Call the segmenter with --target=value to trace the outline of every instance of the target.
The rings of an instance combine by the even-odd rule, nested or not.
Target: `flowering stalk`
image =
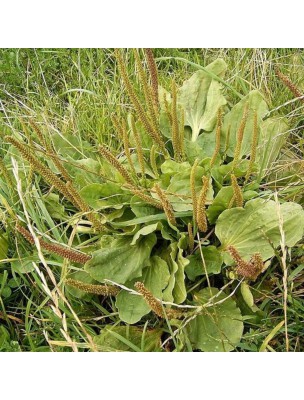
[[[207,227],[206,206],[206,200],[207,194],[209,187],[209,178],[205,176],[204,175],[202,179],[203,183],[203,186],[200,193],[197,205],[197,223],[198,227],[201,232],[205,232],[207,231]]]
[[[194,241],[193,228],[191,223],[188,223],[188,234],[189,248],[190,252],[192,252],[194,248]]]
[[[167,309],[165,314],[163,309],[162,304],[159,300],[155,298],[153,294],[146,288],[142,282],[136,282],[134,286],[137,291],[142,295],[148,305],[155,314],[161,318],[165,318],[166,316],[170,319],[175,318],[183,318],[185,315],[185,313],[179,310]]]
[[[9,172],[4,163],[2,159],[0,157],[0,174],[3,175],[4,178],[9,188],[13,190],[14,187],[13,182],[10,176]]]
[[[128,183],[132,185],[134,183],[133,179],[129,173],[121,164],[116,158],[105,146],[101,145],[99,145],[99,151],[102,156],[119,172],[126,181]]]
[[[295,97],[303,97],[300,99],[303,103],[304,102],[303,93],[301,93],[299,89],[293,84],[289,78],[285,75],[277,68],[276,67],[275,72],[276,74],[285,86],[293,93]]]
[[[242,119],[237,133],[235,150],[233,164],[232,163],[232,168],[234,171],[238,163],[240,155],[242,144],[244,133],[248,116],[249,106],[247,102],[244,108]]]
[[[159,102],[158,97],[158,73],[156,64],[154,58],[152,49],[148,48],[147,47],[144,51],[146,56],[148,68],[150,73],[152,90],[153,96],[153,101],[155,110],[158,111]]]
[[[140,136],[136,127],[133,115],[131,115],[130,119],[131,131],[132,131],[135,143],[138,160],[140,166],[142,178],[145,178],[145,167],[144,156],[142,148],[142,142]]]
[[[6,140],[17,148],[23,157],[29,162],[36,172],[40,173],[47,182],[52,185],[61,193],[73,204],[77,207],[73,198],[67,190],[65,182],[58,177],[47,167],[35,157],[33,151],[31,151],[23,144],[14,138],[6,135]]]
[[[233,174],[231,174],[231,181],[234,195],[233,197],[236,202],[236,206],[239,207],[243,207],[243,195],[240,186],[238,185],[236,176]]]
[[[155,183],[154,188],[158,196],[163,207],[165,213],[169,222],[173,225],[175,226],[176,224],[176,220],[174,215],[174,211],[172,206],[167,197],[164,191],[160,188],[158,184],[156,184]]]
[[[52,145],[49,144],[42,132],[36,123],[31,119],[29,119],[29,123],[37,135],[39,140],[41,141],[52,159],[56,167],[62,176],[67,182],[71,179],[69,174],[68,172],[60,160],[58,156],[54,150]]]
[[[164,154],[167,154],[167,149],[166,151],[165,145],[161,136],[160,135],[159,131],[154,129],[153,125],[148,117],[139,101],[138,97],[135,92],[133,88],[127,73],[125,65],[120,51],[116,48],[115,53],[118,67],[125,85],[128,94],[130,99],[131,100],[140,120],[148,133]]]
[[[196,189],[195,185],[196,171],[198,163],[198,159],[196,159],[191,169],[190,178],[190,184],[192,200],[193,208],[193,219],[194,223],[196,222],[197,218],[197,200]]]
[[[132,173],[136,176],[136,173],[134,165],[132,159],[131,160],[130,145],[127,130],[127,128],[125,122],[123,121],[120,122],[117,117],[113,116],[112,121],[117,132],[119,136],[123,143],[124,151]]]
[[[148,83],[148,79],[144,69],[137,49],[133,49],[136,64],[138,71],[140,82],[144,93],[145,99],[147,105],[150,118],[153,125],[154,130],[158,130],[157,112],[156,112],[153,95],[152,91],[152,87],[150,87]]]
[[[71,286],[87,293],[105,296],[115,296],[119,293],[120,289],[119,288],[115,286],[103,285],[97,285],[85,283],[80,281],[69,278],[65,281],[67,285]]]
[[[58,255],[69,260],[77,263],[84,264],[91,259],[91,256],[84,253],[79,252],[75,250],[67,248],[61,245],[53,243],[49,243],[39,238],[39,243],[42,248],[50,252]],[[33,245],[35,244],[34,238],[30,232],[24,228],[18,223],[16,225],[16,229],[27,241]]]
[[[148,195],[146,195],[143,191],[136,187],[132,185],[128,185],[128,184],[124,186],[132,192],[132,193],[140,198],[145,202],[161,210],[163,210],[163,206],[161,202]]]
[[[255,281],[257,278],[261,273],[263,269],[263,260],[260,254],[261,253],[255,253],[248,262],[242,259],[242,258],[236,248],[230,245],[227,249],[234,261],[235,261],[237,268],[236,270],[237,274],[246,279],[250,280]]]
[[[159,175],[157,167],[156,158],[156,146],[154,145],[153,144],[151,149],[150,156],[150,162],[152,170],[156,178],[159,178]]]

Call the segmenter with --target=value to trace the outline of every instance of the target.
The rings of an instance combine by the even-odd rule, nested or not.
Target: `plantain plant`
[[[69,272],[65,283],[70,294],[90,301],[90,294],[114,297],[120,320],[128,324],[139,324],[130,330],[136,341],[142,329],[139,321],[150,321],[152,327],[159,318],[158,327],[147,331],[147,352],[159,348],[162,335],[170,326],[168,342],[173,339],[178,349],[198,349],[204,351],[231,351],[240,343],[244,328],[244,318],[259,313],[250,288],[269,267],[273,258],[280,257],[280,250],[294,246],[303,236],[304,214],[301,205],[291,202],[280,202],[274,192],[264,189],[268,171],[279,155],[286,139],[287,121],[280,115],[269,117],[269,110],[263,95],[255,89],[234,104],[229,101],[229,88],[225,81],[227,66],[223,60],[218,59],[195,73],[179,87],[173,78],[167,90],[159,85],[156,64],[151,49],[133,50],[137,73],[137,81],[132,81],[127,72],[126,52],[115,50],[116,62],[126,94],[132,106],[127,116],[121,109],[112,117],[113,131],[117,140],[121,143],[121,151],[118,155],[107,145],[61,133],[46,134],[29,118],[21,122],[23,134],[5,137],[5,141],[14,147],[31,171],[37,173],[60,194],[53,191],[43,196],[51,219],[60,220],[67,211],[84,243],[81,252],[38,237],[41,248],[83,266],[79,272]],[[38,244],[25,226],[22,214],[16,216],[16,229],[29,243]],[[2,176],[9,190],[14,190],[13,177],[0,161]],[[124,335],[124,325],[110,328],[117,335]],[[107,338],[103,332],[94,339],[100,344],[105,343]],[[39,232],[39,226],[33,221],[34,228]],[[38,149],[44,157],[37,156]]]

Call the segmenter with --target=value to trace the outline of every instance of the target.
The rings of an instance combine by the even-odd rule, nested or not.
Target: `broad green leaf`
[[[131,159],[133,163],[134,167],[135,170],[137,174],[142,174],[142,171],[141,166],[139,162],[137,154],[135,154],[135,153],[131,155]],[[144,161],[144,169],[145,175],[155,178],[155,174],[154,174],[150,165],[148,162]],[[124,162],[122,163],[126,169],[130,170],[131,169],[128,162],[126,158],[124,158]]]
[[[13,278],[11,278],[8,282],[8,286],[13,289],[19,287],[21,284],[21,279],[17,277]]]
[[[207,273],[210,274],[217,274],[221,272],[221,267],[223,262],[221,254],[215,246],[209,246],[205,247],[202,247],[202,251],[206,267]],[[199,250],[194,253],[194,254],[187,257],[190,262],[186,267],[185,271],[187,276],[190,280],[194,281],[197,276],[205,275],[205,270],[202,258]]]
[[[96,281],[103,282],[105,278],[122,284],[142,275],[142,269],[147,265],[152,249],[156,243],[156,237],[154,233],[142,237],[133,245],[131,246],[132,238],[128,237],[120,237],[109,240],[105,243],[101,241],[101,249],[98,250],[92,253],[92,259],[85,264],[85,269]]]
[[[176,272],[175,275],[175,283],[172,294],[173,294],[174,302],[178,304],[184,302],[187,296],[187,291],[185,283],[185,267],[189,264],[189,260],[183,256],[183,250],[182,246],[185,241],[185,236],[183,235],[179,241],[178,244],[178,249],[176,262],[178,267]]]
[[[75,135],[69,134],[61,134],[55,133],[50,137],[53,143],[57,154],[63,156],[65,159],[68,155],[72,159],[77,160],[92,156],[94,153],[94,148],[86,141],[82,139]]]
[[[243,325],[241,313],[232,298],[228,298],[225,293],[220,293],[214,300],[215,303],[227,298],[224,302],[223,303],[212,306],[206,308],[204,314],[198,316],[189,323],[187,327],[189,338],[194,348],[207,352],[225,352],[233,350],[239,343],[243,333]],[[205,288],[195,295],[194,298],[197,303],[201,305],[206,304],[210,298],[218,294],[219,292],[218,288]]]
[[[10,340],[10,335],[8,330],[1,324],[0,327],[0,351],[5,342],[9,342]]]
[[[269,118],[261,123],[261,132],[257,152],[256,162],[260,165],[260,177],[266,176],[265,175],[272,164],[277,158],[280,152],[280,151],[286,140],[286,133],[288,129],[288,126],[285,119],[279,118]]]
[[[230,173],[234,173],[236,177],[244,177],[246,174],[248,170],[249,164],[249,160],[245,159],[241,159],[236,168],[234,168],[233,163],[234,162],[231,162],[227,164],[223,164],[212,169],[212,174],[217,169],[219,174],[221,174],[224,182],[225,181],[230,180]]]
[[[162,253],[162,257],[166,262],[169,268],[169,271],[170,275],[167,287],[164,289],[163,298],[166,301],[174,302],[173,291],[176,280],[175,275],[178,269],[178,265],[175,260],[176,260],[178,250],[178,246],[177,242],[170,244],[167,249],[163,249]]]
[[[101,183],[101,177],[100,173],[101,171],[101,167],[100,163],[95,160],[91,158],[82,159],[78,160],[74,160],[70,157],[66,157],[67,161],[71,160],[71,162],[68,162],[64,165],[70,174],[73,180],[73,182],[77,187],[82,188],[88,184],[97,183]]]
[[[185,138],[185,151],[188,161],[193,164],[195,159],[197,158],[201,160],[212,157],[214,153],[216,141],[215,129],[211,132],[205,132],[199,136],[195,142],[192,141]]]
[[[131,196],[121,189],[120,185],[111,182],[107,182],[102,184],[96,183],[91,184],[84,187],[80,192],[81,196],[85,202],[95,209],[101,209],[112,208],[119,209],[123,207],[124,203],[128,202]]]
[[[170,276],[167,286],[164,291],[163,298],[166,301],[170,301],[179,304],[183,302],[186,299],[187,293],[185,285],[185,276],[184,271],[189,262],[183,255],[183,247],[186,240],[184,234],[179,241],[174,243],[170,244],[167,249],[163,250],[162,255],[166,262],[169,268]]]
[[[94,342],[101,347],[101,351],[136,351],[153,352],[161,350],[161,336],[163,332],[161,329],[149,329],[144,332],[143,329],[135,326],[113,326],[107,325],[102,329],[100,334],[94,337]]]
[[[243,258],[249,260],[253,253],[259,252],[264,260],[266,260],[274,255],[274,251],[270,243],[275,247],[279,246],[281,238],[279,227],[278,206],[274,200],[266,201],[258,198],[251,200],[246,203],[245,208],[235,208],[224,211],[219,217],[216,224],[215,232],[221,243],[221,249],[225,251],[230,245],[235,247]],[[303,236],[304,224],[304,212],[301,206],[297,203],[285,203],[280,205],[280,213],[284,222],[283,227],[285,235],[285,242],[287,246],[291,247],[297,243]],[[225,258],[225,262],[231,264],[231,258],[226,253]]]
[[[248,307],[252,308],[254,305],[254,299],[252,293],[250,289],[250,287],[247,282],[242,282],[241,285],[241,293],[244,300]]]
[[[191,167],[189,163],[190,162],[184,162],[180,163],[170,159],[168,160],[166,160],[161,166],[161,171],[163,174],[167,174],[172,175],[183,172],[187,172]]]
[[[167,217],[165,213],[159,213],[159,214],[144,216],[146,217],[135,218],[131,220],[127,221],[119,222],[114,222],[111,224],[115,227],[125,227],[146,223],[164,220],[166,221]],[[175,217],[178,218],[187,217],[192,216],[193,212],[186,211],[184,212],[178,212],[174,213]]]
[[[160,223],[156,223],[154,224],[153,224],[145,226],[138,231],[136,233],[134,236],[132,241],[131,244],[132,245],[136,244],[137,240],[142,236],[145,236],[160,229],[161,228],[161,224]]]
[[[158,256],[155,256],[150,258],[150,265],[145,268],[141,278],[135,280],[130,286],[133,288],[135,281],[141,281],[152,293],[157,298],[162,299],[162,291],[167,284],[170,276],[168,266],[166,262]],[[144,315],[148,314],[151,310],[142,296],[135,295],[123,289],[118,295],[116,301],[116,306],[118,309],[120,319],[126,323],[133,324],[139,321]]]
[[[33,262],[38,264],[39,262],[39,256],[36,254],[29,255],[24,251],[22,251],[21,255],[20,252],[15,254],[10,262],[12,270],[16,273],[22,274],[31,272],[35,270],[35,268],[33,264]]]
[[[1,289],[0,287],[0,296],[4,298],[9,298],[11,296],[12,292],[11,288],[9,286],[5,286]]]
[[[216,121],[218,109],[222,106],[226,104],[226,100],[222,93],[222,85],[211,77],[207,72],[200,70],[193,74],[191,78],[185,82],[178,92],[178,102],[181,104],[185,111],[185,125],[190,126],[192,130],[192,141],[196,141],[201,131],[212,131]],[[225,63],[222,59],[218,59],[206,67],[206,69],[219,76],[223,76],[227,67]]]
[[[227,209],[231,200],[233,196],[233,190],[231,186],[227,186],[229,187],[222,187],[215,197],[212,203],[208,208],[206,212],[208,219],[211,224],[213,224],[216,222],[217,218],[223,211]]]
[[[139,295],[133,294],[125,290],[119,292],[116,298],[116,306],[118,310],[120,320],[127,323],[132,324],[136,323],[141,320],[142,317],[150,312],[150,309],[143,297]],[[138,282],[141,279],[137,279]],[[132,286],[134,285],[129,285]]]
[[[262,95],[258,90],[252,91],[234,106],[229,113],[225,115],[223,123],[221,140],[223,152],[227,146],[227,155],[233,158],[236,145],[238,128],[239,129],[246,103],[249,105],[249,110],[242,143],[240,155],[241,156],[250,154],[252,139],[254,115],[255,111],[257,112],[258,120],[258,127],[261,123],[262,119],[268,111],[267,105]],[[227,139],[229,139],[229,143],[227,143]]]

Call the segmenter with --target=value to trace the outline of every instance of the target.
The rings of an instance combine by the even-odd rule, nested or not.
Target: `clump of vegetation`
[[[230,74],[225,61],[220,58],[199,69],[179,86],[173,77],[165,89],[159,82],[156,62],[150,49],[128,53],[116,49],[114,58],[130,107],[117,108],[111,115],[113,137],[122,144],[118,152],[105,140],[102,144],[89,136],[77,136],[55,130],[48,131],[29,114],[18,119],[19,128],[12,134],[2,136],[3,147],[11,146],[12,165],[5,156],[0,164],[2,187],[1,201],[3,209],[2,257],[7,258],[11,233],[22,246],[22,253],[10,254],[13,273],[26,274],[34,270],[39,272],[43,288],[52,302],[52,307],[63,322],[63,335],[73,349],[77,348],[64,323],[64,312],[72,313],[89,348],[100,350],[112,349],[146,351],[176,350],[229,351],[242,347],[242,341],[251,331],[244,323],[256,323],[266,316],[265,310],[257,305],[259,297],[267,296],[265,277],[269,268],[278,262],[283,274],[285,340],[288,350],[287,308],[287,252],[303,238],[304,212],[301,205],[277,194],[276,188],[270,184],[269,170],[278,159],[287,139],[288,120],[278,113],[271,112],[262,93],[253,89],[244,96],[225,82],[225,77]],[[100,334],[94,329],[87,330],[69,303],[75,298],[81,301],[92,320],[99,317],[106,319]],[[66,260],[62,266],[59,283],[51,269],[62,257]],[[136,76],[132,78],[128,70],[128,56],[134,60]],[[61,224],[64,228],[63,234],[58,228]],[[233,101],[228,97],[232,89]],[[9,195],[13,203],[5,201]],[[36,186],[46,188],[39,192]]]

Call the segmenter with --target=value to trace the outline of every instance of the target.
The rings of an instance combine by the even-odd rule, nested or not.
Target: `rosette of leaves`
[[[119,286],[120,290],[114,303],[123,322],[134,324],[144,319],[153,318],[151,304],[135,290],[135,282],[141,282],[166,312],[178,306],[190,304],[198,307],[199,312],[189,318],[189,311],[180,311],[179,318],[184,319],[186,332],[193,348],[205,351],[229,351],[235,348],[241,339],[243,328],[243,319],[235,299],[219,287],[207,287],[211,276],[221,274],[220,282],[227,281],[226,269],[238,269],[228,250],[233,247],[243,262],[248,262],[258,252],[263,262],[272,258],[281,245],[293,247],[303,236],[304,211],[297,203],[273,201],[272,193],[265,194],[260,189],[260,184],[271,165],[278,156],[286,138],[287,124],[281,116],[268,117],[268,106],[262,94],[256,90],[251,91],[235,104],[231,104],[228,89],[223,84],[227,70],[226,64],[220,59],[193,74],[179,89],[174,81],[166,88],[157,86],[157,70],[150,51],[145,51],[146,70],[136,50],[135,54],[141,91],[137,91],[127,74],[123,54],[118,51],[116,56],[123,83],[133,107],[131,114],[121,119],[115,115],[113,129],[124,146],[118,155],[102,144],[99,156],[84,147],[95,178],[88,183],[85,176],[77,175],[77,185],[82,201],[101,218],[104,228],[100,233],[94,251],[84,266],[84,273],[96,283]],[[246,278],[238,275],[237,280]],[[69,157],[77,157],[70,152]]]

